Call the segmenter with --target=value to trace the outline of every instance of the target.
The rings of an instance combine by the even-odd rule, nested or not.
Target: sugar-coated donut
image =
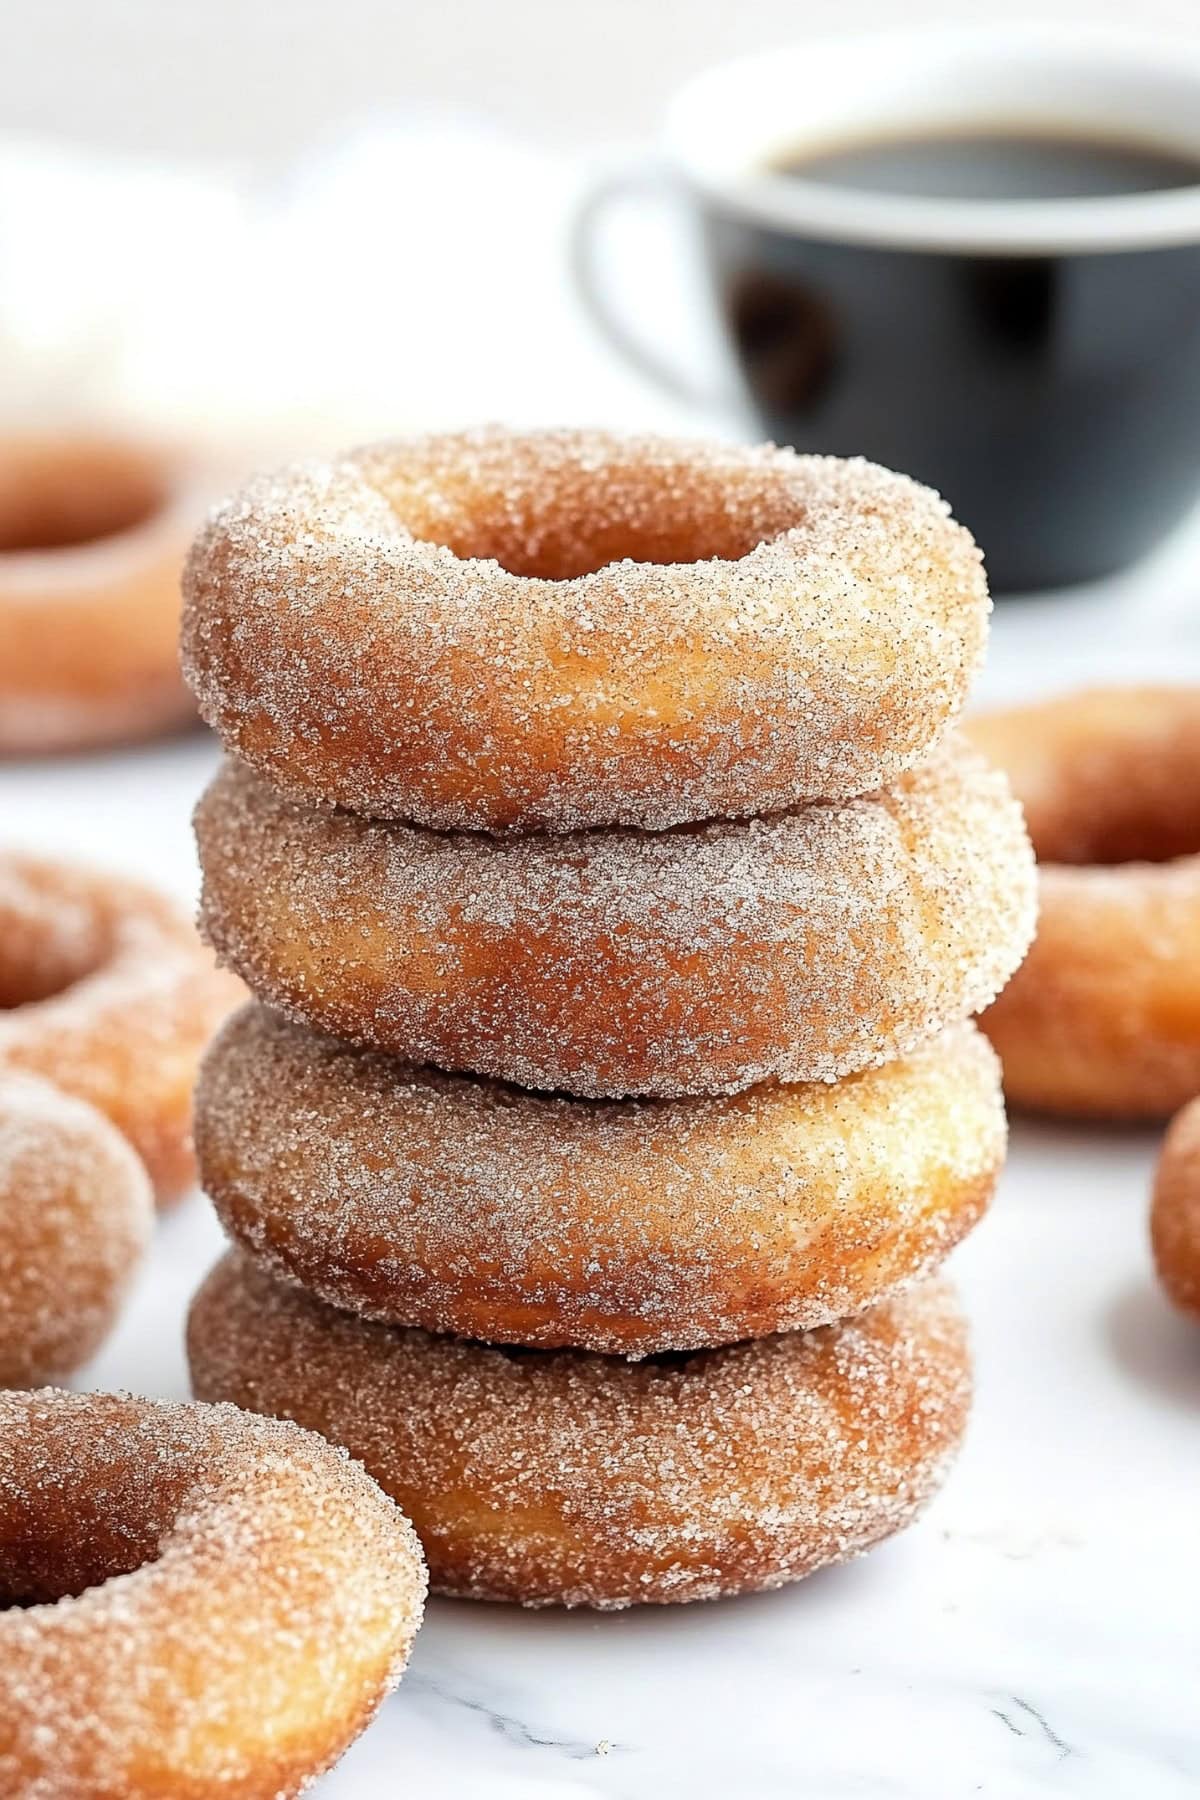
[[[145,738],[180,726],[195,713],[178,668],[179,582],[188,542],[205,507],[197,476],[177,454],[157,446],[93,437],[0,437],[0,754],[62,751]]]
[[[294,1426],[250,1417],[235,1409],[46,1390],[0,1396],[0,1791],[10,1800],[288,1800],[336,1760],[367,1724],[402,1671],[422,1612],[426,1573],[415,1534],[395,1506],[345,1453]]]
[[[202,1181],[228,1231],[271,1268],[328,1301],[365,1317],[499,1343],[576,1347],[635,1356],[721,1344],[844,1318],[933,1268],[981,1216],[1004,1156],[1004,1122],[996,1057],[973,1026],[957,1026],[910,1057],[836,1085],[761,1086],[729,1099],[593,1102],[534,1095],[489,1081],[420,1070],[319,1037],[255,1005],[232,1018],[206,1057],[197,1094],[197,1141]]]
[[[138,884],[55,861],[0,851],[0,1071],[20,1070],[42,1076],[99,1109],[128,1137],[146,1165],[160,1200],[167,1203],[195,1179],[191,1129],[191,1091],[200,1054],[218,1023],[243,994],[240,984],[214,966],[187,919],[161,895]]]
[[[647,827],[776,811],[807,797],[842,797],[872,790],[922,759],[958,711],[983,651],[988,603],[979,550],[934,493],[875,465],[792,453],[574,431],[519,434],[496,430],[379,444],[330,463],[301,465],[255,481],[214,515],[192,552],[185,579],[184,665],[204,715],[230,749],[295,797],[439,828],[574,830],[617,823]]]
[[[261,998],[333,1035],[434,1065],[589,1097],[733,1092],[764,1079],[831,1080],[893,1058],[988,1003],[1018,963],[1033,930],[1034,866],[1019,811],[1002,777],[956,743],[878,796],[812,805],[772,818],[645,833],[633,830],[500,838],[365,821],[345,812],[321,813],[282,798],[244,766],[227,764],[201,801],[195,820],[204,876],[202,923],[211,943]]]
[[[1039,863],[1040,915],[1036,942],[1016,978],[981,1021],[1003,1059],[1005,1090],[1013,1104],[1068,1115],[1118,1119],[1166,1118],[1200,1089],[1200,688],[1120,688],[1094,690],[971,720],[970,735],[1009,774],[1026,813]]]
[[[908,1523],[941,1483],[964,1428],[971,1380],[963,1323],[947,1289],[931,1282],[840,1325],[638,1363],[576,1351],[508,1350],[363,1322],[277,1282],[236,1252],[218,1265],[193,1302],[188,1339],[194,1387],[203,1398],[234,1398],[252,1410],[294,1419],[347,1446],[413,1519],[425,1549],[434,1591],[476,1598],[612,1608],[639,1602],[687,1601],[777,1586],[866,1549]]]
[[[0,1387],[30,1387],[74,1373],[94,1352],[109,1332],[150,1235],[154,1214],[152,1189],[139,1158],[113,1125],[95,1109],[36,1078],[0,1071]]]
[[[1176,1306],[1200,1318],[1200,1100],[1192,1100],[1175,1116],[1165,1137],[1155,1179],[1151,1213],[1151,1236],[1156,1267],[1164,1288]]]

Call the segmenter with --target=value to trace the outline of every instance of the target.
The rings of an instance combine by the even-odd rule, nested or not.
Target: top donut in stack
[[[205,717],[232,752],[293,800],[441,830],[571,832],[618,825],[650,830],[716,819],[769,815],[813,799],[845,799],[880,789],[926,758],[960,710],[984,651],[989,605],[980,552],[935,493],[866,462],[572,431],[519,435],[496,430],[387,444],[258,479],[215,514],[193,551],[185,577],[184,666]]]

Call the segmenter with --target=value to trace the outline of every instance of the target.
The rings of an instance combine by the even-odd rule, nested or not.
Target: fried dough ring
[[[969,1363],[962,1320],[945,1287],[931,1282],[840,1325],[640,1363],[570,1351],[506,1350],[358,1321],[279,1283],[235,1253],[218,1265],[193,1303],[188,1338],[195,1391],[305,1423],[348,1447],[415,1520],[438,1592],[476,1598],[614,1608],[638,1602],[678,1602],[777,1586],[862,1551],[906,1525],[939,1487],[962,1433],[969,1400]]]
[[[1039,862],[1040,916],[1036,941],[1024,965],[981,1022],[1002,1058],[1006,1093],[1013,1104],[1062,1115],[1129,1120],[1166,1118],[1200,1088],[1200,689],[1122,688],[1094,690],[970,721],[970,737],[1009,774],[1024,807]]]
[[[1170,1299],[1181,1309],[1200,1318],[1200,1100],[1192,1100],[1176,1115],[1165,1136],[1155,1180],[1151,1213],[1151,1239],[1158,1275]]]
[[[140,1159],[111,1123],[93,1108],[34,1077],[0,1072],[0,1387],[31,1387],[72,1374],[95,1352],[110,1330],[150,1236],[154,1213],[152,1192]]]
[[[159,447],[98,438],[31,437],[0,440],[0,754],[67,751],[144,739],[179,727],[196,714],[178,667],[179,582],[188,542],[205,507],[200,485],[178,456]]]
[[[651,827],[776,811],[809,797],[842,797],[873,790],[924,758],[958,712],[983,651],[988,601],[978,549],[930,490],[866,462],[591,432],[489,431],[380,444],[327,464],[300,465],[257,480],[215,514],[193,549],[185,580],[184,663],[202,712],[229,749],[295,798],[439,828],[573,830],[617,824]]]
[[[197,1094],[197,1140],[202,1180],[226,1229],[274,1271],[359,1316],[499,1343],[578,1348],[636,1356],[722,1344],[844,1318],[933,1269],[982,1215],[1001,1165],[1005,1133],[996,1058],[974,1027],[957,1026],[909,1058],[831,1086],[761,1086],[731,1099],[592,1103],[529,1094],[491,1082],[412,1068],[311,1034],[258,1006],[231,1019],[207,1056]]]
[[[52,1390],[0,1396],[0,1610],[0,1684],[0,1791],[16,1800],[234,1800],[289,1800],[332,1763],[364,1729],[403,1669],[423,1605],[425,1571],[417,1539],[397,1509],[344,1453],[290,1425],[250,1418],[238,1410]]]
[[[165,897],[139,884],[46,859],[0,851],[0,1070],[36,1074],[99,1109],[130,1140],[148,1169],[161,1204],[173,1200],[195,1180],[191,1128],[191,1092],[201,1051],[219,1022],[242,994],[241,985],[215,968],[185,917]]]
[[[499,839],[479,834],[442,834],[298,807],[240,765],[227,764],[201,801],[195,822],[205,880],[201,915],[208,939],[262,999],[328,1033],[422,1063],[590,1097],[733,1092],[765,1079],[830,1081],[894,1058],[988,1003],[1019,962],[1033,928],[1034,868],[1025,830],[1004,779],[954,742],[891,789],[866,799],[812,805],[773,819],[716,823],[661,833],[622,831]]]

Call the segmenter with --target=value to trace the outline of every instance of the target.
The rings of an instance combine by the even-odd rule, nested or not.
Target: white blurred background
[[[219,487],[261,462],[400,432],[498,420],[741,434],[747,421],[673,401],[601,343],[571,288],[567,260],[568,223],[597,169],[650,141],[668,96],[689,73],[742,51],[873,25],[996,20],[995,0],[917,7],[893,0],[490,0],[43,0],[8,7],[0,68],[0,425],[110,422],[193,444],[214,463]],[[995,696],[1054,688],[1070,674],[1159,673],[1196,660],[1198,528],[1180,531],[1144,564],[1051,606],[1005,602],[984,689]],[[613,221],[608,276],[625,313],[682,368],[710,374],[720,347],[686,263],[691,247],[686,223],[655,207]],[[1104,0],[1045,0],[1037,17],[1132,25],[1200,36],[1199,0]],[[34,829],[49,829],[48,770],[27,776],[18,796]]]
[[[907,0],[849,0],[835,8],[809,0],[286,0],[103,0],[43,0],[9,9],[0,71],[0,405],[7,420],[100,417],[198,440],[232,466],[387,432],[498,419],[519,424],[572,421],[722,431],[730,421],[680,411],[599,344],[568,289],[564,252],[566,225],[588,171],[614,151],[648,139],[667,95],[688,72],[737,52],[855,25],[914,22]],[[632,218],[621,242],[622,261],[651,339],[674,343],[684,364],[699,369],[712,350],[668,224]],[[1144,0],[1137,20],[1200,34],[1197,0]],[[1127,21],[1124,0],[1058,1],[1038,15]],[[966,0],[919,16],[992,19],[991,0]]]
[[[211,156],[279,170],[319,136],[373,112],[436,106],[489,118],[515,132],[553,146],[579,146],[648,132],[666,92],[690,72],[733,54],[828,30],[930,19],[996,22],[1002,11],[993,0],[955,0],[923,7],[896,0],[615,0],[242,0],[206,0],[202,6],[142,0],[16,0],[9,9],[0,68],[0,115],[10,128],[66,135],[77,142],[137,152]],[[1052,0],[1025,9],[1041,21],[1064,18],[1200,32],[1200,5],[1185,0]]]

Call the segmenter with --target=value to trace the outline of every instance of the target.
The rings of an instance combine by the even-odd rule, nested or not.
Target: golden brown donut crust
[[[437,828],[574,830],[616,824],[650,827],[776,811],[805,798],[870,792],[922,759],[958,712],[983,651],[988,603],[978,548],[931,491],[871,464],[758,449],[574,431],[519,433],[491,430],[388,443],[261,477],[214,514],[195,546],[185,575],[184,664],[203,713],[229,748],[292,796]]]
[[[139,884],[52,860],[0,851],[0,1070],[33,1073],[98,1108],[130,1140],[148,1169],[161,1204],[171,1201],[191,1186],[195,1172],[191,1130],[191,1093],[201,1052],[220,1021],[243,994],[240,984],[216,969],[189,922],[165,897]]]
[[[1176,1115],[1167,1131],[1156,1172],[1150,1220],[1152,1246],[1159,1278],[1170,1299],[1182,1310],[1200,1318],[1200,1100],[1193,1100]]]
[[[1003,777],[955,742],[886,791],[860,800],[814,804],[772,819],[717,823],[656,833],[618,831],[496,839],[482,834],[443,834],[297,806],[239,764],[227,763],[201,801],[195,820],[204,880],[201,923],[211,943],[262,999],[326,1032],[418,1062],[591,1097],[733,1092],[766,1079],[831,1081],[892,1059],[988,1003],[1020,960],[1033,929],[1034,864],[1022,821]]]
[[[161,447],[99,438],[42,436],[0,439],[0,754],[66,751],[145,738],[179,727],[195,714],[178,668],[179,582],[188,542],[205,507],[200,483],[178,455]]]
[[[1012,1104],[1065,1115],[1132,1120],[1167,1117],[1200,1089],[1200,772],[1200,688],[1098,689],[969,721],[969,736],[1014,780],[1039,858],[1040,913],[1037,938],[1021,970],[981,1021],[1002,1058],[1006,1093]]]
[[[235,1253],[218,1265],[193,1302],[188,1339],[194,1387],[202,1397],[233,1397],[252,1410],[294,1418],[347,1445],[412,1517],[424,1545],[435,1591],[476,1598],[601,1607],[693,1600],[779,1585],[863,1550],[908,1523],[940,1485],[964,1428],[969,1399],[969,1363],[962,1320],[945,1287],[930,1282],[841,1325],[637,1364],[573,1351],[510,1351],[358,1321],[279,1283]]]
[[[419,1545],[405,1518],[345,1453],[291,1426],[249,1417],[238,1410],[52,1390],[0,1396],[0,1793],[26,1800],[291,1800],[362,1732],[403,1669],[423,1605],[425,1574]]]
[[[70,1375],[89,1359],[110,1331],[152,1231],[154,1199],[145,1170],[129,1144],[97,1110],[33,1077],[0,1072],[0,1387],[32,1387]]]
[[[361,1317],[499,1343],[575,1347],[634,1356],[720,1344],[831,1322],[861,1309],[934,1268],[983,1213],[1002,1162],[1005,1130],[997,1060],[975,1028],[959,1025],[910,1057],[836,1085],[761,1086],[731,1098],[649,1102],[589,1102],[529,1094],[494,1082],[405,1067],[389,1057],[348,1048],[253,1005],[231,1019],[207,1055],[196,1095],[200,1177],[226,1229],[274,1271]]]

